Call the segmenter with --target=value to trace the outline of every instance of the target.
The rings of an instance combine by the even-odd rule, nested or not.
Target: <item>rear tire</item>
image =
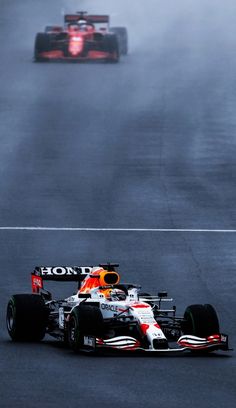
[[[32,294],[21,294],[19,295],[13,295],[8,303],[7,310],[6,321],[8,332],[13,341],[39,341],[43,339],[45,335],[47,323],[48,313],[47,309],[45,305],[44,301],[40,295]]]
[[[215,310],[212,305],[208,304],[203,305],[199,304],[195,304],[197,305],[192,305],[187,307],[184,316],[184,326],[183,328],[184,334],[187,334],[205,338],[211,335],[215,334],[219,334],[219,323],[216,311]]]
[[[103,326],[104,324],[102,314],[99,308],[95,306],[89,305],[81,305],[74,308],[71,314],[68,326],[68,342],[71,349],[77,352],[82,348],[83,344],[83,339],[85,335],[97,337],[101,337],[103,334]]]

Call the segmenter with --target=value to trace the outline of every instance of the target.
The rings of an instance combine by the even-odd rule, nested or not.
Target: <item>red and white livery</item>
[[[67,344],[75,351],[85,351],[89,352],[108,351],[168,353],[178,353],[187,351],[196,352],[208,352],[216,350],[228,350],[228,336],[220,332],[218,319],[215,309],[209,304],[196,304],[187,307],[184,316],[176,316],[176,306],[164,307],[173,301],[163,291],[154,296],[141,292],[141,286],[133,284],[120,282],[120,276],[116,269],[119,265],[111,264],[102,264],[96,267],[71,267],[67,266],[53,267],[36,267],[31,275],[33,294],[13,295],[8,304],[7,313],[7,326],[9,334],[14,341],[25,340],[42,340],[44,336],[48,334]],[[59,281],[78,281],[78,288],[75,294],[63,299],[53,299],[51,293],[44,289],[44,284],[46,280]]]

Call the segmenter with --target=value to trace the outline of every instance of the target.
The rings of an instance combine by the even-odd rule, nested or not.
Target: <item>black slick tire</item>
[[[203,305],[199,304],[191,305],[186,308],[184,315],[184,324],[183,328],[184,334],[194,335],[195,336],[205,338],[211,335],[219,333],[219,323],[216,311],[215,310],[212,305],[208,304]]]
[[[47,61],[47,58],[45,58],[41,56],[43,52],[47,52],[51,50],[51,47],[50,34],[46,33],[38,33],[36,36],[35,40],[34,51],[34,61],[37,62],[42,62]]]
[[[117,36],[119,44],[120,54],[123,55],[127,55],[128,53],[128,33],[126,28],[124,27],[111,27],[110,30],[112,32]]]
[[[44,301],[40,295],[32,294],[18,294],[12,296],[8,303],[7,308],[6,321],[8,333],[13,341],[39,341],[43,339],[45,335],[47,323],[48,313],[47,309],[45,305]]]
[[[103,335],[103,318],[100,310],[97,306],[87,305],[80,305],[75,307],[72,312],[69,320],[68,327],[68,343],[70,347],[73,351],[78,352],[82,348],[84,336],[88,335],[89,336],[99,337]]]
[[[120,59],[120,55],[119,44],[117,36],[114,34],[107,34],[104,40],[105,51],[109,53],[110,55],[108,62],[114,63],[118,63]]]

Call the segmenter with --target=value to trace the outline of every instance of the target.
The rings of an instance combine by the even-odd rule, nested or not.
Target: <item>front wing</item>
[[[173,347],[165,348],[166,349],[143,348],[139,341],[133,337],[127,336],[119,336],[109,339],[105,339],[97,338],[90,336],[84,336],[84,344],[83,351],[113,350],[122,351],[158,353],[158,354],[165,353],[179,353],[189,351],[208,352],[216,350],[222,350],[226,351],[230,350],[228,346],[228,336],[224,334],[216,334],[218,335],[213,335],[206,338],[202,338],[190,335],[185,335],[180,337]]]
[[[53,50],[49,51],[46,51],[42,52],[37,56],[40,58],[50,61],[54,60],[58,60],[81,61],[102,60],[108,60],[113,58],[113,54],[108,52],[96,50],[87,51],[89,52],[85,55],[71,56],[64,55],[64,53],[60,50]]]

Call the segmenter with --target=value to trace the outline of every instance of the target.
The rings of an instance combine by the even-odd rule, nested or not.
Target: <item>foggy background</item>
[[[43,344],[14,344],[9,341],[5,325],[5,311],[8,298],[15,293],[30,292],[30,273],[36,265],[89,265],[107,261],[119,262],[122,280],[141,284],[144,290],[155,294],[159,290],[166,290],[174,298],[178,313],[182,314],[188,305],[196,303],[211,303],[217,308],[223,333],[229,334],[231,347],[235,346],[236,234],[216,231],[236,229],[235,107],[236,45],[235,11],[236,5],[233,1],[124,1],[0,0],[0,36],[1,40],[0,89],[0,226],[13,227],[29,226],[56,227],[207,229],[212,232],[196,232],[40,231],[0,230],[0,333],[1,407],[30,407],[56,407],[62,405],[93,407],[95,400],[98,407],[125,406],[172,408],[184,403],[194,407],[214,408],[216,404],[229,408],[235,406],[235,352],[207,357],[153,358],[92,358],[74,355],[47,338]],[[63,22],[63,13],[79,10],[111,15],[111,25],[127,26],[130,41],[129,54],[116,64],[33,63],[34,36],[48,24]],[[63,297],[69,295],[67,286],[61,285],[54,289]]]

